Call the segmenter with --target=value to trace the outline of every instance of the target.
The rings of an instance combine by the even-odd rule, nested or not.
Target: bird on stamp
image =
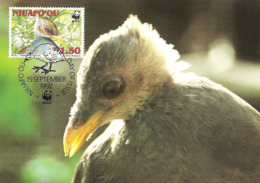
[[[36,19],[34,26],[34,40],[31,45],[25,47],[21,49],[18,53],[19,54],[27,54],[34,49],[34,48],[43,43],[48,43],[52,45],[56,45],[57,46],[53,40],[54,39],[58,40],[58,41],[62,42],[62,38],[60,36],[59,38],[59,33],[56,26],[54,22],[49,19],[45,17],[43,17],[37,16]]]
[[[40,67],[35,66],[33,69],[37,72],[42,69],[42,73],[47,74],[50,72],[56,72],[53,70],[51,70],[52,66],[52,64],[57,62],[57,59],[52,57],[53,54],[49,54],[52,53],[57,52],[56,50],[60,50],[59,49],[57,45],[54,41],[55,40],[56,41],[63,42],[63,40],[59,35],[59,33],[56,26],[54,22],[49,19],[45,17],[36,16],[36,20],[34,26],[34,39],[31,45],[25,47],[18,52],[18,54],[27,54],[26,58],[30,58],[31,55],[38,54],[42,54],[44,59],[39,59],[40,61],[45,62],[45,65],[44,65]],[[49,64],[49,68],[47,70],[46,68]]]

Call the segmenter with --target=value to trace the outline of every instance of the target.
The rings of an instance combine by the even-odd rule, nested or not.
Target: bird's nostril
[[[77,127],[79,127],[83,125],[83,121],[81,120],[80,120],[76,122],[74,126]]]

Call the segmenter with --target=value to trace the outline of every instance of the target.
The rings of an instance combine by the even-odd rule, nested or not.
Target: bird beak
[[[63,40],[60,36],[56,36],[54,35],[53,34],[52,39],[57,41],[61,43],[63,42]]]
[[[89,135],[95,131],[100,125],[100,118],[104,112],[105,111],[97,112],[89,118],[89,119],[84,125],[82,121],[78,121],[73,127],[73,121],[69,122],[67,126],[64,134],[63,143],[65,156],[67,156],[72,157],[82,146],[86,140]]]

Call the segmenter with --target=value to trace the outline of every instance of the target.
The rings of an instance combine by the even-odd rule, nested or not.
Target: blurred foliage
[[[24,92],[22,87],[21,87],[17,77],[18,71],[18,65],[23,59],[12,59],[12,60],[8,58],[8,35],[8,17],[6,16],[7,12],[5,11],[0,11],[0,25],[2,29],[0,33],[0,58],[2,63],[0,69],[0,85],[1,83],[0,92],[1,103],[0,108],[0,115],[1,135],[6,135],[7,133],[9,138],[13,138],[19,140],[26,140],[37,139],[39,136],[39,123],[37,119],[36,111],[32,106],[32,99]]]
[[[81,21],[78,22],[80,23],[72,23],[73,18],[72,18],[71,14],[75,11],[74,9],[70,10],[60,10],[59,8],[59,15],[57,16],[43,16],[47,18],[48,18],[54,22],[59,32],[61,37],[61,38],[65,41],[61,42],[56,41],[56,43],[60,48],[64,48],[65,52],[65,53],[70,50],[70,47],[80,47],[81,45],[81,36],[82,32],[81,27]],[[30,45],[33,42],[34,38],[34,26],[36,18],[36,16],[12,16],[11,19],[12,24],[11,25],[11,33],[12,39],[11,50],[12,54],[16,54],[17,53],[23,48]],[[26,10],[30,10],[28,9],[23,9]],[[15,10],[17,9],[12,9]]]
[[[57,158],[52,151],[35,155],[35,151],[41,147],[40,139],[44,139],[46,137],[41,137],[41,129],[44,124],[40,124],[39,109],[35,105],[33,98],[26,93],[20,83],[18,77],[18,67],[23,60],[24,59],[15,58],[9,59],[8,40],[8,8],[0,8],[0,48],[0,58],[1,62],[0,73],[0,99],[1,103],[0,108],[0,153],[0,168],[1,182],[10,182],[39,183],[44,182],[63,183],[70,182],[72,178],[79,156],[77,156],[71,159],[67,158],[63,158],[63,154],[59,154],[62,158]],[[33,29],[27,26],[28,30],[33,30]],[[29,70],[24,70],[25,74]],[[24,30],[24,27],[20,28]],[[15,178],[9,178],[13,176]],[[32,35],[28,33],[27,35]]]
[[[69,158],[67,162],[62,161],[55,157],[46,154],[42,154],[37,156],[31,160],[26,163],[23,167],[21,173],[21,182],[24,183],[55,183],[69,183],[72,179],[76,165],[78,161],[78,157],[70,159]]]
[[[55,158],[47,156],[40,156],[26,163],[22,171],[22,182],[27,183],[36,183],[34,182],[40,183],[53,182],[57,183],[61,182],[61,183],[65,182],[69,179],[69,175],[70,171],[68,166],[64,163],[55,159]]]

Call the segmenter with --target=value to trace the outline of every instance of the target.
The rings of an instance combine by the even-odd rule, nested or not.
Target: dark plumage
[[[73,156],[82,145],[87,137],[100,126],[110,123],[104,133],[98,137],[87,148],[78,165],[73,182],[78,183],[167,183],[255,183],[260,182],[260,114],[246,102],[225,88],[203,77],[182,72],[183,63],[175,61],[179,58],[178,52],[169,45],[147,24],[141,24],[136,17],[131,16],[121,27],[102,36],[90,47],[80,67],[78,74],[77,99],[71,111],[71,116],[64,137],[64,147],[65,155]]]

